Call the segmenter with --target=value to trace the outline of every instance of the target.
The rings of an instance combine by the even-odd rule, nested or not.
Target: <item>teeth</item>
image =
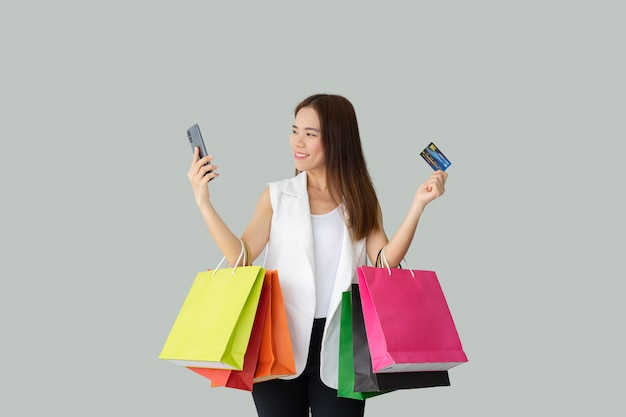
[[[299,153],[295,153],[296,156],[300,157],[304,157],[307,155],[305,154]]]

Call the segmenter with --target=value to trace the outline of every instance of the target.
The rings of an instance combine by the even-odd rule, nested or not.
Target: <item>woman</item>
[[[265,268],[278,270],[290,328],[297,374],[291,377],[254,384],[253,396],[259,416],[307,417],[310,409],[312,416],[364,416],[364,401],[337,397],[337,376],[341,293],[349,289],[352,282],[356,282],[356,267],[365,264],[368,257],[373,264],[382,247],[390,266],[398,265],[408,251],[420,217],[426,205],[443,194],[447,174],[438,170],[418,187],[406,217],[390,241],[383,228],[381,210],[365,162],[354,108],[346,98],[336,95],[319,94],[308,97],[296,106],[290,141],[296,170],[295,177],[269,184],[262,193],[250,223],[240,238],[248,245],[251,259],[256,259],[267,246]],[[200,159],[197,148],[188,175],[197,202],[210,234],[231,265],[235,264],[241,251],[241,240],[225,224],[211,203],[208,182],[220,175],[210,156]]]

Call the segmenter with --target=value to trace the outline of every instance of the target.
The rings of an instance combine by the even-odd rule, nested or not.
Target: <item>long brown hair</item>
[[[322,142],[326,157],[326,173],[328,186],[332,196],[338,195],[343,197],[348,219],[348,226],[355,241],[366,237],[370,232],[380,227],[378,215],[379,202],[368,171],[362,149],[356,114],[352,103],[344,97],[338,95],[316,94],[305,99],[295,107],[295,115],[301,108],[308,107],[314,109],[320,119]]]

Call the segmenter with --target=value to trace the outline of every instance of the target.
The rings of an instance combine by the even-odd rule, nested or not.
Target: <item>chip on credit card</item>
[[[431,142],[421,153],[421,155],[426,162],[435,170],[440,170],[445,171],[451,164],[447,157],[443,154],[435,144]]]

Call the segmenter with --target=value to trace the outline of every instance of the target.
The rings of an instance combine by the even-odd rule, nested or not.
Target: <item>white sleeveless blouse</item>
[[[315,318],[325,318],[329,308],[331,296],[334,285],[334,280],[337,273],[343,238],[345,229],[343,220],[337,207],[332,211],[322,215],[311,215],[312,219],[313,238],[314,242],[315,274],[316,299]]]

